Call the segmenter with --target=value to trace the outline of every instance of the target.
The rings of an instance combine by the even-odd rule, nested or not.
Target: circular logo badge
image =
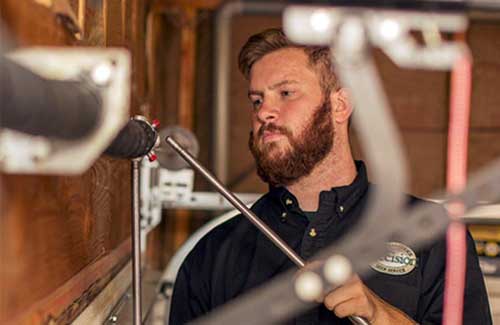
[[[410,273],[417,265],[417,261],[416,254],[407,246],[403,244],[395,242],[386,243],[388,251],[388,254],[369,266],[373,269],[379,272],[392,275],[402,275]]]

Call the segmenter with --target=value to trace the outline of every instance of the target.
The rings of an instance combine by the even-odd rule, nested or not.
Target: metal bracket
[[[362,22],[366,31],[367,40],[370,45],[382,49],[392,60],[396,64],[401,67],[415,69],[422,68],[436,70],[450,70],[455,59],[468,52],[466,45],[453,41],[446,41],[441,38],[440,32],[450,33],[465,32],[468,26],[468,21],[465,14],[433,14],[415,11],[378,10],[363,8],[342,8],[314,6],[288,6],[283,13],[283,26],[288,37],[293,41],[301,44],[320,45],[329,45],[337,41],[334,37],[342,24],[353,17],[358,17]],[[424,44],[420,45],[410,33],[416,31],[421,32],[424,37]]]
[[[0,130],[0,170],[7,173],[48,174],[78,174],[84,172],[102,153],[111,142],[128,120],[129,115],[130,79],[130,56],[127,50],[117,49],[62,48],[37,47],[10,52],[8,57],[45,78],[64,81],[77,81],[86,75],[95,85],[100,88],[103,101],[101,119],[96,129],[83,139],[73,141],[53,139],[28,135],[23,133],[5,129]]]
[[[161,222],[162,209],[179,209],[202,210],[226,210],[233,209],[233,206],[226,201],[223,196],[215,192],[194,192],[194,179],[195,175],[193,170],[186,168],[175,171],[160,167],[158,161],[151,162],[146,158],[142,160],[140,169],[141,207],[140,206],[141,220],[141,232],[142,248],[144,249],[146,242],[146,235]],[[246,204],[250,204],[256,201],[262,195],[257,193],[237,193],[236,196]]]

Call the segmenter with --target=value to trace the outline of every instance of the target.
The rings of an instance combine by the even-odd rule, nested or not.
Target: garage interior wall
[[[130,262],[130,163],[102,156],[87,172],[79,176],[36,176],[0,174],[0,323],[49,324],[68,323],[84,310],[113,277]],[[83,23],[81,40],[70,32],[63,19],[47,6],[51,1],[25,1],[1,0],[0,16],[19,46],[47,45],[64,46],[119,46],[131,50],[133,66],[131,113],[161,120],[162,126],[182,125],[194,131],[200,143],[200,161],[213,170],[213,149],[214,39],[214,11],[217,1],[208,1],[72,0],[67,2],[79,20]],[[399,69],[381,53],[376,51],[376,60],[393,113],[399,127],[408,157],[411,184],[408,192],[424,197],[444,187],[450,73]],[[474,59],[472,105],[469,144],[469,172],[472,173],[500,155],[500,93],[497,89],[500,81],[500,20],[473,20],[467,35]],[[266,28],[280,26],[280,19],[275,17],[244,16],[234,20],[232,27],[232,54],[227,63],[231,68],[230,109],[229,188],[236,192],[264,193],[268,188],[256,175],[253,159],[247,148],[249,129],[250,107],[247,97],[247,83],[237,70],[237,52],[249,36]],[[176,249],[199,226],[221,212],[168,210],[163,212],[163,222],[149,234],[145,268],[162,270]],[[211,190],[202,178],[196,177],[196,190]],[[363,157],[359,144],[355,144],[357,157]]]

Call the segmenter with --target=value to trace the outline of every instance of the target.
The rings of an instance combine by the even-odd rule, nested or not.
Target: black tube
[[[150,152],[154,146],[158,138],[158,134],[150,124],[145,121],[139,120],[130,120],[124,128],[120,131],[118,135],[108,148],[106,149],[105,154],[118,158],[131,159],[144,156]]]
[[[83,81],[69,81],[47,80],[7,58],[0,55],[0,128],[6,128],[37,136],[41,136],[72,140],[77,140],[89,134],[96,128],[102,109],[102,100],[98,89]]]

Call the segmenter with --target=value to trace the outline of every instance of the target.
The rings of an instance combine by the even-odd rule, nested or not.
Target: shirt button
[[[344,207],[343,206],[339,206],[339,210],[341,213],[344,212]]]
[[[284,211],[281,215],[281,218],[286,218],[287,217],[287,213],[285,212]]]
[[[288,197],[285,201],[285,204],[288,205],[292,205],[293,203],[294,202],[290,199]]]
[[[309,236],[311,237],[315,237],[317,234],[315,228],[311,228],[310,233],[309,231]]]

